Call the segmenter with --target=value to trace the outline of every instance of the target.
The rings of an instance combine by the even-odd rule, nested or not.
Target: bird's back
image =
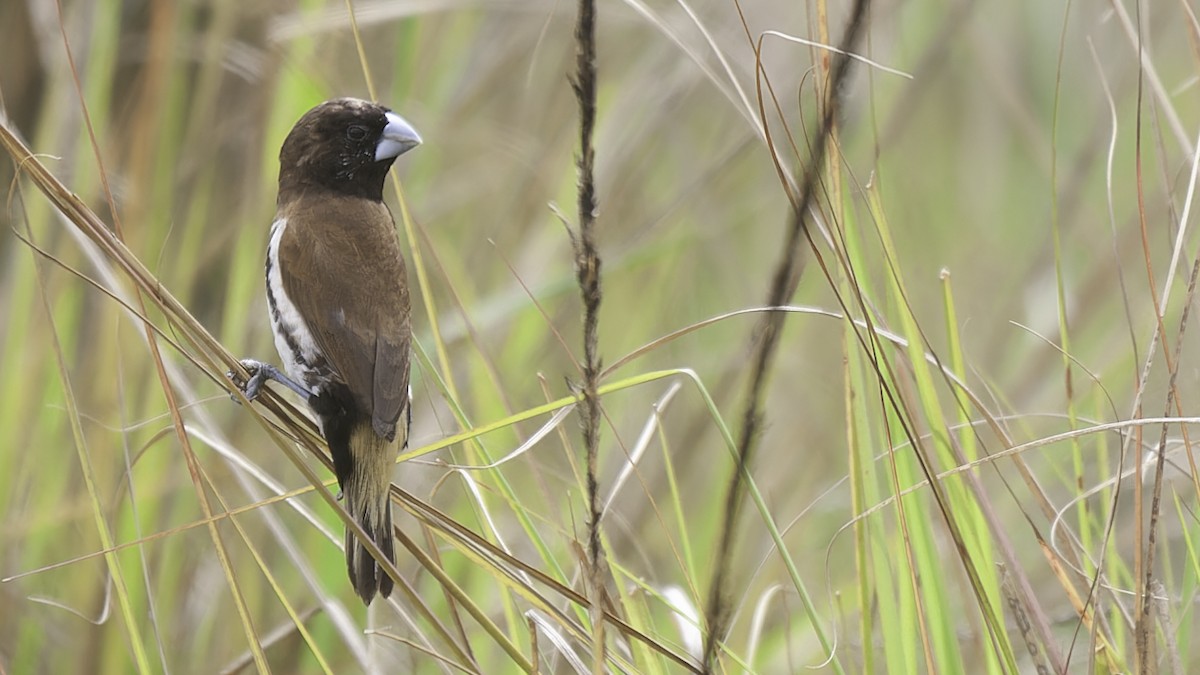
[[[380,436],[392,437],[406,401],[409,377],[408,357],[411,340],[410,305],[405,266],[390,213],[382,202],[324,194],[295,199],[277,215],[286,224],[278,245],[279,266],[283,290],[302,316],[311,318],[306,322],[312,338],[335,377],[345,384]]]

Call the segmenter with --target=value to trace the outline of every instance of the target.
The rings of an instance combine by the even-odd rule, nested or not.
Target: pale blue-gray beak
[[[387,123],[376,149],[375,160],[379,161],[387,159],[393,159],[421,144],[422,140],[416,131],[408,122],[398,115],[390,111],[386,113]]]

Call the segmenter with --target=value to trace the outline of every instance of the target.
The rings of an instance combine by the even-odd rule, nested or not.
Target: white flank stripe
[[[286,337],[290,335],[300,348],[302,358],[310,362],[314,361],[318,352],[315,341],[300,313],[285,291],[280,270],[278,253],[281,240],[287,225],[287,218],[280,218],[272,224],[268,253],[270,267],[267,277],[267,283],[278,310],[278,320],[273,312],[271,318],[275,344],[288,376],[299,384],[306,384],[307,367],[303,363],[296,360]],[[318,387],[313,386],[312,390],[314,394],[318,393]]]

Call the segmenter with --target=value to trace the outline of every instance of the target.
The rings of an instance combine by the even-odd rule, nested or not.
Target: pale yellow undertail
[[[393,528],[389,495],[389,488],[396,457],[403,444],[404,428],[399,429],[395,440],[390,442],[375,433],[368,421],[357,425],[350,432],[349,447],[353,468],[342,486],[345,507],[350,516],[358,522],[388,560],[395,564]],[[394,583],[351,529],[347,528],[345,535],[345,550],[349,577],[357,593],[367,605],[378,591],[385,598],[390,595]]]

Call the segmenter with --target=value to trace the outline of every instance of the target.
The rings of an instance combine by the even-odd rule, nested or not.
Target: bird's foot
[[[252,401],[258,396],[265,377],[264,363],[251,359],[241,359],[240,363],[242,367],[250,376],[246,381],[242,381],[240,375],[233,370],[226,371],[225,375],[231,382],[244,396],[248,401]],[[238,397],[234,392],[230,392],[230,398],[236,402],[240,402]]]
[[[287,387],[296,393],[307,402],[313,394],[289,378],[277,368],[269,364],[252,359],[242,359],[240,362],[243,368],[250,374],[250,378],[244,383],[240,382],[238,376],[232,371],[227,372],[226,376],[240,389],[247,400],[252,401],[257,397],[266,381],[273,380]],[[237,398],[230,395],[236,402]]]

